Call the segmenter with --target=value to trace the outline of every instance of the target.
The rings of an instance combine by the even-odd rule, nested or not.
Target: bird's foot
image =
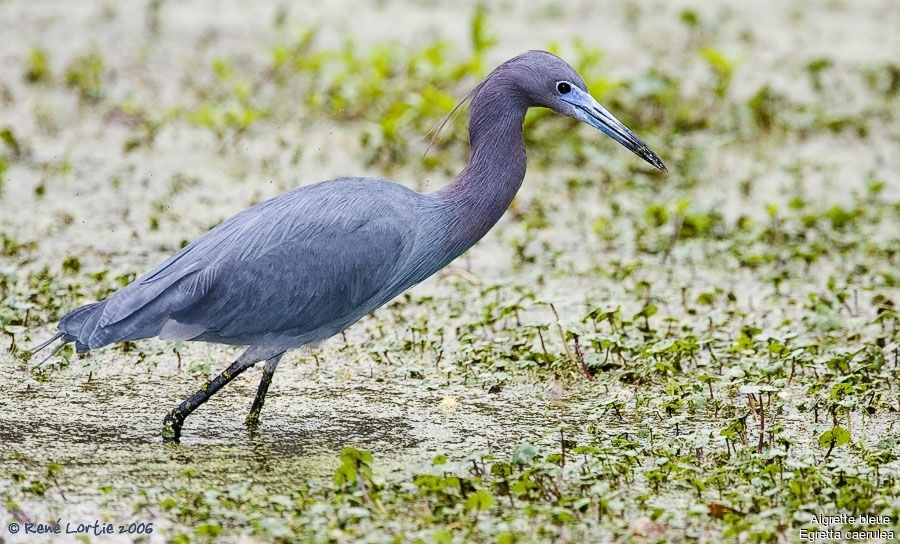
[[[165,416],[161,432],[164,443],[179,443],[180,441],[181,430],[184,420],[183,416],[178,409],[174,409]]]
[[[260,413],[261,409],[252,409],[248,415],[245,420],[245,425],[250,434],[254,434],[258,429],[260,421]]]

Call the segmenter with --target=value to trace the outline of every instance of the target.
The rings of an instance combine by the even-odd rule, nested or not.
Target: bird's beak
[[[667,172],[667,168],[661,160],[646,144],[595,100],[590,94],[573,85],[571,90],[568,94],[562,95],[559,98],[573,107],[571,116],[588,124],[600,130],[649,163],[663,172]]]

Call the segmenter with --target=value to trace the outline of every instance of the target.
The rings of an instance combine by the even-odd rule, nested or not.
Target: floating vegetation
[[[69,346],[35,369],[29,353],[63,312],[105,297],[234,212],[291,187],[345,174],[383,175],[434,189],[458,171],[468,151],[463,115],[455,116],[429,148],[430,132],[497,60],[508,57],[506,15],[485,4],[474,9],[456,35],[422,31],[413,38],[337,37],[283,8],[254,32],[237,36],[211,11],[208,29],[171,42],[176,5],[151,1],[134,43],[112,48],[105,32],[130,10],[105,6],[94,14],[97,35],[90,48],[65,49],[38,28],[18,49],[16,65],[0,83],[0,396],[0,499],[5,523],[76,521],[80,515],[153,526],[149,541],[412,542],[706,541],[783,542],[824,527],[813,516],[844,514],[882,521],[837,523],[834,529],[897,531],[900,517],[900,446],[894,437],[900,397],[897,156],[899,69],[895,59],[843,56],[824,46],[813,53],[764,40],[762,30],[726,10],[626,7],[605,15],[628,30],[637,59],[619,60],[592,35],[541,39],[532,45],[560,53],[583,74],[594,96],[662,153],[672,172],[665,178],[564,118],[533,109],[524,121],[530,171],[521,191],[498,228],[445,271],[311,352],[293,352],[281,363],[258,435],[246,436],[237,417],[249,405],[259,372],[214,399],[221,405],[197,412],[198,441],[173,449],[157,444],[160,415],[197,382],[219,371],[233,352],[190,342],[129,342],[81,357]],[[777,10],[800,36],[820,17],[851,17],[838,5]],[[552,3],[538,12],[568,29],[575,22],[565,3]]]

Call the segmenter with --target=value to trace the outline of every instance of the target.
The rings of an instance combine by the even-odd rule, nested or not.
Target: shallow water
[[[187,420],[180,445],[162,444],[159,433],[162,416],[240,353],[229,347],[189,344],[180,348],[181,366],[169,342],[142,341],[130,352],[111,346],[38,377],[0,344],[0,496],[13,496],[28,519],[150,519],[171,523],[157,508],[133,509],[141,492],[162,493],[180,487],[255,482],[274,492],[307,483],[326,485],[339,462],[337,452],[351,444],[372,453],[383,478],[404,478],[424,468],[440,452],[461,458],[477,449],[507,454],[523,441],[554,448],[562,426],[579,438],[587,421],[611,429],[638,425],[670,431],[662,416],[646,421],[623,421],[598,408],[611,395],[632,403],[637,386],[566,381],[564,401],[553,401],[545,390],[550,375],[516,376],[498,393],[489,393],[493,376],[441,366],[461,363],[453,305],[462,301],[474,322],[486,301],[454,284],[472,282],[471,290],[498,283],[531,286],[543,302],[553,302],[564,322],[579,320],[589,308],[622,306],[631,315],[647,300],[633,296],[639,281],[654,285],[653,300],[663,315],[683,315],[684,297],[717,288],[735,292],[746,321],[769,331],[789,319],[800,320],[804,296],[825,290],[826,275],[847,272],[856,264],[833,259],[789,279],[784,297],[753,269],[728,267],[707,259],[702,244],[676,246],[666,264],[659,259],[620,280],[599,276],[594,269],[640,261],[629,230],[608,242],[598,241],[593,221],[610,213],[611,200],[640,216],[648,193],[664,203],[687,198],[699,209],[717,209],[729,222],[742,215],[765,219],[765,204],[801,194],[823,207],[865,192],[865,175],[875,173],[894,194],[900,187],[899,125],[870,103],[861,104],[873,110],[867,139],[850,131],[824,132],[752,148],[733,144],[728,134],[691,133],[704,150],[702,176],[690,189],[644,175],[633,190],[644,196],[630,199],[600,175],[626,178],[635,159],[618,150],[585,165],[551,164],[549,171],[532,164],[514,211],[522,214],[534,202],[549,202],[552,225],[533,234],[510,216],[452,267],[460,273],[432,278],[413,290],[413,302],[434,295],[435,306],[403,302],[400,311],[410,322],[391,322],[385,309],[313,352],[291,352],[280,365],[266,402],[259,431],[250,437],[243,425],[261,370],[254,369],[239,377]],[[107,268],[110,276],[145,271],[219,221],[253,203],[296,186],[348,174],[381,175],[362,164],[358,135],[365,125],[299,115],[288,122],[272,118],[225,152],[208,130],[182,121],[164,126],[151,146],[120,152],[132,129],[106,108],[81,107],[75,93],[61,85],[28,85],[22,81],[23,63],[32,45],[47,49],[56,78],[76,52],[99,49],[109,74],[106,91],[109,104],[132,100],[153,105],[192,105],[214,58],[254,59],[270,54],[278,5],[249,6],[241,2],[161,4],[158,35],[148,31],[156,16],[142,3],[80,2],[56,11],[43,2],[0,2],[6,38],[0,56],[0,126],[10,124],[31,155],[10,164],[0,200],[0,231],[38,246],[16,258],[2,254],[0,265],[27,291],[24,278],[46,266],[61,278],[56,297],[74,307],[65,287],[100,289],[87,275]],[[766,82],[797,99],[811,99],[807,86],[794,84],[811,59],[829,58],[838,76],[894,58],[900,47],[900,12],[890,1],[814,4],[758,2],[735,5],[654,4],[635,15],[619,4],[588,2],[549,3],[509,2],[490,8],[498,45],[484,62],[490,66],[522,50],[580,38],[605,51],[611,78],[630,78],[652,66],[683,66],[683,88],[701,85],[707,72],[690,51],[672,49],[670,43],[715,44],[741,59],[730,92],[743,100]],[[317,24],[321,47],[339,47],[349,33],[363,46],[389,40],[419,48],[438,32],[460,48],[468,47],[469,15],[476,3],[459,3],[389,1],[285,7],[291,32]],[[396,353],[387,365],[371,355],[408,339],[408,324],[424,315],[431,330],[447,325],[444,352]],[[869,445],[890,432],[895,413],[864,417],[854,412],[847,427]],[[780,416],[801,451],[817,451],[809,416],[793,408]],[[435,189],[450,180],[442,171],[424,173],[416,164],[399,167],[395,177],[413,187]],[[44,308],[34,307],[27,332],[16,333],[18,345],[32,345],[52,333]],[[565,198],[563,186],[570,175],[589,178],[597,194]],[[714,23],[702,33],[674,23],[687,7]],[[548,306],[534,304],[522,311],[522,323],[553,323]],[[512,242],[530,237],[529,251],[558,258],[519,263]],[[48,483],[44,494],[23,492],[14,474]],[[80,272],[62,273],[59,263],[72,254],[80,259]],[[681,428],[718,431],[717,422],[693,419]],[[862,318],[843,318],[850,330],[875,311],[864,298]],[[786,389],[783,396],[798,403],[806,392]],[[559,338],[548,332],[549,350],[561,352]],[[5,534],[0,525],[0,541],[34,541]],[[755,182],[749,197],[739,188],[747,179]],[[847,87],[847,108],[860,99]],[[63,467],[48,479],[48,462]],[[674,156],[673,173],[688,160]],[[646,139],[662,143],[666,135],[648,134]],[[191,366],[209,362],[209,373]],[[293,146],[303,147],[295,164]],[[716,394],[736,396],[724,386]],[[147,218],[159,215],[157,229]],[[599,164],[612,155],[615,165]]]

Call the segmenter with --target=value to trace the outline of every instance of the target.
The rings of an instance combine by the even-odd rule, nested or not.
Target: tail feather
[[[52,350],[49,354],[36,364],[36,367],[39,367],[61,350],[66,345],[76,339],[73,336],[68,334],[64,331],[60,330],[49,339],[29,350],[33,356],[57,340],[62,338],[62,342]]]
[[[40,367],[42,365],[55,355],[66,345],[74,340],[74,338],[68,335],[62,334],[63,342],[57,346],[45,357],[41,361],[36,364],[36,367]],[[59,334],[54,336],[54,339],[59,337]]]
[[[58,326],[60,330],[77,338],[82,329],[85,322],[100,310],[105,301],[101,301],[82,306],[70,312],[61,318]]]
[[[60,332],[52,339],[37,348],[42,349],[61,337],[65,343],[74,341],[77,352],[82,353],[114,342],[136,340],[159,335],[171,314],[201,300],[210,289],[213,283],[215,268],[205,273],[193,273],[162,285],[157,285],[141,290],[142,284],[134,283],[108,299],[79,307],[61,318],[58,327]],[[202,332],[204,326],[194,336]]]
[[[80,330],[76,342],[76,349],[79,353],[101,347],[111,342],[116,340],[111,331],[103,329],[99,324],[105,307],[101,305],[87,313],[80,324]]]
[[[39,352],[58,339],[66,335],[66,333],[60,330],[50,338],[41,344],[30,349],[31,354],[35,354]]]
[[[164,322],[168,319],[164,311],[160,311],[159,304],[152,303],[140,308],[130,316],[115,323],[102,325],[107,300],[87,305],[72,311],[60,320],[59,329],[64,332],[65,337],[75,341],[76,352],[80,353],[99,348],[114,342],[136,340],[158,335]]]
[[[102,301],[81,306],[62,317],[57,327],[76,342],[76,350],[80,353],[87,351],[90,347],[89,338],[96,324],[100,317],[105,301]]]

